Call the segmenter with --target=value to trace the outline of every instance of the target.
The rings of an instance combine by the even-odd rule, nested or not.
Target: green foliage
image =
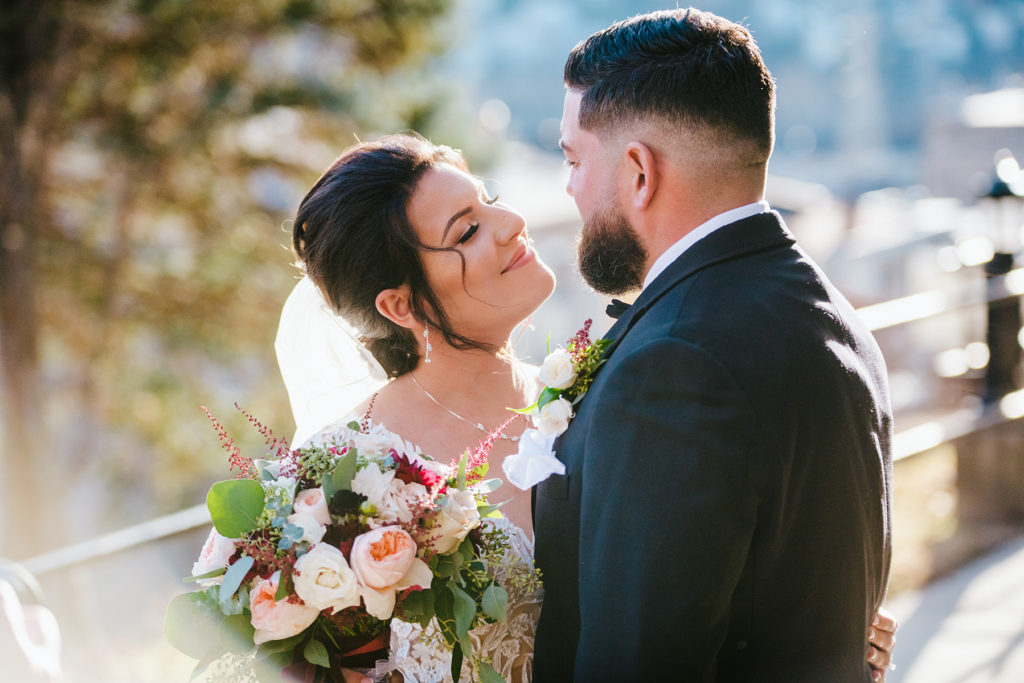
[[[497,584],[491,583],[484,591],[481,602],[485,614],[492,619],[496,621],[505,622],[508,602],[508,594],[506,590]]]
[[[476,661],[477,670],[481,683],[506,683],[504,679],[489,663],[482,661]]]
[[[311,663],[326,668],[330,668],[330,663],[326,646],[320,641],[312,638],[306,645],[303,651],[303,655],[306,660]]]
[[[257,527],[265,506],[265,492],[259,482],[249,479],[238,479],[218,482],[211,487],[206,500],[214,526],[220,534],[228,538],[238,538]]]
[[[430,589],[411,592],[404,597],[401,604],[403,620],[412,623],[417,623],[425,627],[430,621],[433,616],[435,607],[434,596],[434,591]]]
[[[254,559],[248,556],[242,556],[230,566],[223,579],[220,585],[219,594],[219,598],[222,602],[231,598],[239,588],[244,578],[255,563]]]
[[[165,615],[164,631],[168,642],[177,649],[193,658],[203,660],[219,641],[220,624],[223,618],[216,601],[205,591],[197,591],[176,596],[168,605]]]

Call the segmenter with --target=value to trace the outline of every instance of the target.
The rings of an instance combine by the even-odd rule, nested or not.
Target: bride
[[[519,362],[509,341],[514,331],[554,292],[555,277],[533,249],[523,217],[485,192],[482,181],[470,174],[461,153],[410,135],[396,135],[351,147],[335,161],[302,200],[293,226],[293,248],[306,276],[287,303],[276,346],[299,428],[297,441],[331,417],[336,420],[311,438],[326,438],[354,418],[401,436],[438,460],[446,462],[510,419],[509,408],[532,405],[540,388],[535,369]],[[473,633],[475,644],[507,680],[525,683],[531,679],[532,639],[541,597],[539,589],[513,594],[507,622],[487,625]],[[428,631],[397,621],[393,625],[389,660],[378,665],[377,673],[394,671],[413,681],[450,680],[449,667]],[[529,493],[506,484],[495,495],[508,501],[501,510],[514,544],[509,563],[532,562],[532,524]],[[881,614],[869,632],[869,658],[881,681],[889,662],[895,624]],[[311,314],[308,305],[296,313],[298,299],[321,301],[307,284],[311,281],[339,321],[333,330],[293,324]],[[516,441],[528,424],[521,416],[509,423],[491,452],[491,475],[500,476],[500,462],[517,451]],[[356,348],[356,358],[367,350],[381,370],[379,383],[367,372],[353,371],[342,350]],[[371,393],[357,406],[346,405],[333,384],[368,387]]]

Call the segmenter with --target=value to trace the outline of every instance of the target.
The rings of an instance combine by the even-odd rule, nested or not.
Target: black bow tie
[[[606,314],[613,319],[618,319],[630,308],[630,304],[624,302],[613,298],[610,303],[606,308]]]

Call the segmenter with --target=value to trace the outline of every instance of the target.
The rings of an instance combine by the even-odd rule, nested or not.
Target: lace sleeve
[[[474,652],[484,659],[509,683],[529,683],[532,678],[532,670],[534,637],[542,599],[542,588],[533,569],[533,545],[524,532],[503,517],[491,522],[509,535],[510,546],[503,561],[495,572],[495,579],[510,593],[506,621],[481,625],[469,632]],[[392,671],[400,671],[408,682],[433,683],[450,682],[451,653],[444,642],[436,621],[432,621],[425,627],[393,619],[389,659],[377,663],[376,674],[380,676]],[[468,656],[462,667],[461,681],[479,680]]]

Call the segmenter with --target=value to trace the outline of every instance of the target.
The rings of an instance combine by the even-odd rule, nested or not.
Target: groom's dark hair
[[[717,135],[754,143],[755,154],[767,161],[774,139],[775,86],[754,39],[745,27],[712,14],[691,8],[657,11],[620,21],[580,42],[571,52],[564,67],[564,85],[582,93],[578,122],[581,128],[597,133],[652,118],[694,129],[711,129]]]

